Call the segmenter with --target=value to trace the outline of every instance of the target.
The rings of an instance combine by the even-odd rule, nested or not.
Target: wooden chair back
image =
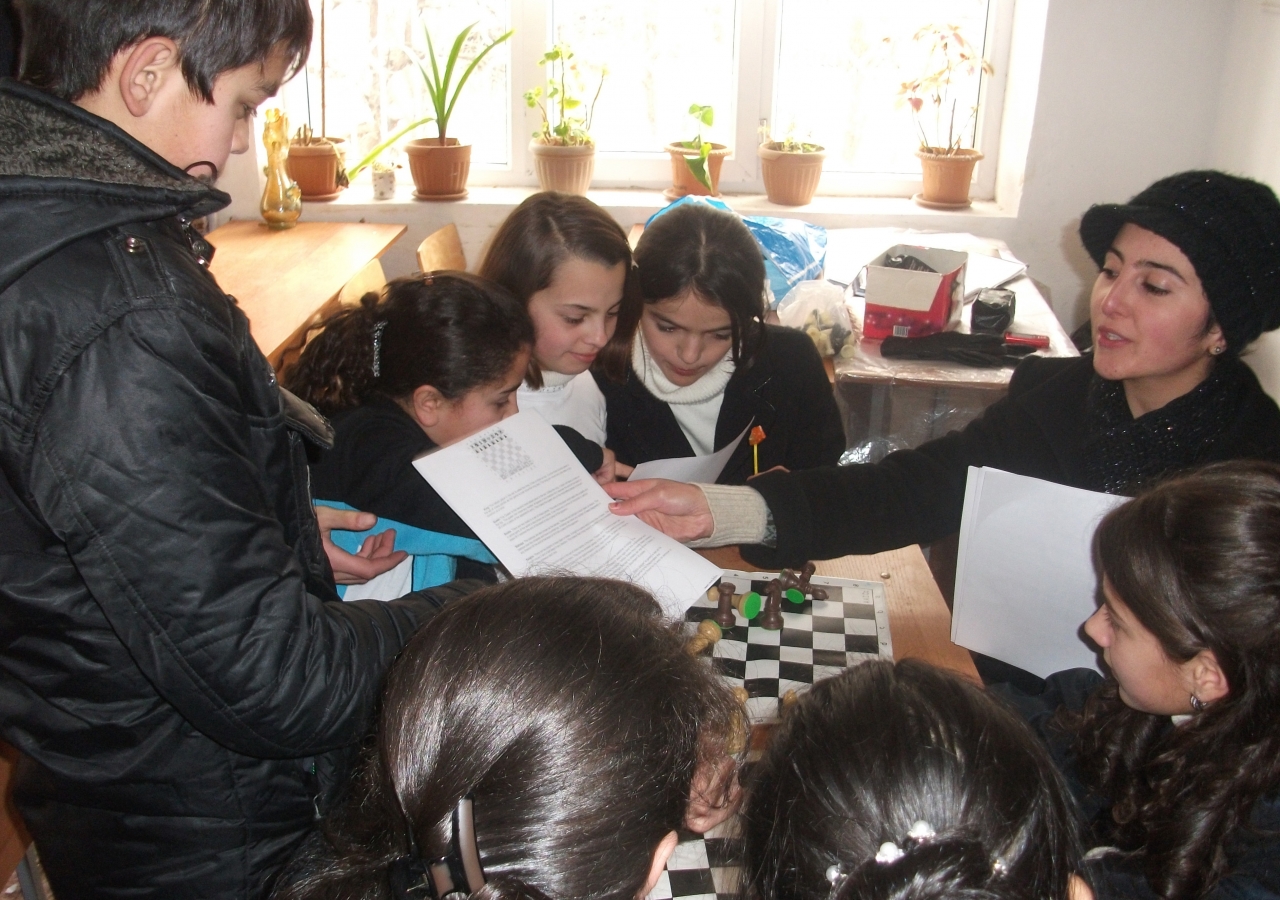
[[[456,225],[450,223],[424,238],[417,250],[417,258],[420,271],[424,273],[441,270],[449,270],[466,271],[465,254]]]

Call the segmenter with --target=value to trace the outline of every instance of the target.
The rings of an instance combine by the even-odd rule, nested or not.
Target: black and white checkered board
[[[766,630],[735,613],[736,623],[713,648],[713,662],[730,683],[748,690],[747,713],[753,725],[778,720],[778,699],[790,689],[800,693],[816,681],[863,660],[878,657],[893,659],[883,583],[814,576],[811,583],[826,589],[830,598],[824,602],[806,599],[802,605],[782,600],[783,628],[779,631]],[[772,574],[724,570],[723,579],[733,584],[737,595],[753,590],[763,594]],[[694,623],[713,616],[717,603],[705,596],[688,610],[685,618]]]
[[[646,900],[738,900],[742,859],[742,842],[737,832],[738,820],[735,815],[703,836],[681,830],[680,840],[657,884],[647,896]]]

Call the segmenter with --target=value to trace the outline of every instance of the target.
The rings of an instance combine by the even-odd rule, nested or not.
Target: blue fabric
[[[796,219],[761,216],[742,216],[743,220],[762,249],[767,277],[777,305],[795,285],[802,281],[820,279],[824,267],[827,244],[827,234],[824,228]],[[689,195],[675,201],[657,212],[647,220],[646,226],[671,209],[687,203],[703,203],[728,212],[734,212],[726,203],[709,197]]]
[[[394,548],[408,552],[413,558],[412,590],[417,591],[443,584],[455,579],[457,557],[465,557],[485,564],[497,564],[497,560],[484,544],[478,540],[440,533],[408,525],[386,518],[378,518],[372,528],[362,531],[332,530],[331,535],[332,542],[341,549],[354,555],[369,536],[393,528],[396,533]],[[337,501],[315,500],[315,504],[343,510],[354,510],[352,506]],[[337,585],[339,596],[345,595],[346,585]]]

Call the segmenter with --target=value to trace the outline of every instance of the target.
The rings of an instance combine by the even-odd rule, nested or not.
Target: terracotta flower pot
[[[823,147],[813,152],[782,151],[780,142],[766,142],[757,149],[762,165],[762,176],[769,201],[776,204],[791,206],[805,205],[811,202],[820,181],[825,155]]]
[[[974,166],[984,156],[981,152],[971,149],[960,149],[950,154],[935,151],[931,148],[918,150],[916,155],[922,162],[923,190],[915,199],[920,205],[947,208],[964,208],[970,205],[970,188]]]
[[[700,151],[682,146],[680,142],[672,142],[665,147],[671,158],[673,184],[665,193],[670,200],[689,195],[719,195],[718,185],[722,166],[724,159],[731,151],[724,144],[712,143],[710,153],[706,162],[707,172],[712,185],[711,192],[695,177],[685,160],[700,156]]]
[[[557,191],[585,195],[589,188],[594,170],[595,144],[562,146],[546,144],[535,138],[530,144],[530,151],[533,157],[534,167],[542,191]]]
[[[342,167],[342,158],[337,144],[340,139],[318,139],[309,144],[291,143],[286,161],[286,168],[290,177],[299,185],[303,201],[321,201],[334,199],[340,194],[339,173]]]
[[[423,200],[456,200],[466,196],[471,154],[471,144],[462,144],[455,138],[446,138],[443,146],[438,138],[412,140],[404,146],[415,187],[415,198]]]

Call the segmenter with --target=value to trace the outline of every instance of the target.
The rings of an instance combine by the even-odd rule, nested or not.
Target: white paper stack
[[[1081,637],[1080,627],[1096,608],[1097,580],[1091,558],[1092,536],[1103,515],[1125,501],[1125,497],[1086,491],[991,468],[969,468],[960,538],[952,626],[953,642],[1044,677],[1071,667],[1097,667],[1097,654]]]

